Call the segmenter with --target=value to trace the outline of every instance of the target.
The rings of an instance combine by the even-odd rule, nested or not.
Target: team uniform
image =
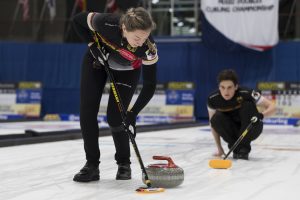
[[[143,87],[131,111],[136,115],[143,109],[150,100],[154,94],[156,83],[156,63],[158,59],[156,46],[151,35],[141,47],[131,47],[122,35],[122,31],[119,24],[120,16],[113,14],[89,13],[84,12],[77,15],[73,20],[75,28],[84,41],[88,43],[94,42],[95,35],[101,44],[109,54],[108,62],[110,71],[114,77],[116,84],[118,90],[125,109],[127,110],[134,93],[140,77],[141,71],[143,75]],[[82,65],[80,99],[81,97],[80,112],[80,122],[84,143],[84,147],[87,161],[99,166],[100,154],[98,141],[99,129],[97,120],[97,116],[102,95],[107,79],[107,75],[103,66],[99,66],[88,49],[84,57]],[[107,120],[112,132],[116,150],[115,159],[118,165],[124,163],[130,164],[130,150],[129,139],[123,128],[121,115],[111,90],[107,108]]]
[[[208,96],[207,105],[208,111],[214,113],[210,121],[211,125],[220,136],[228,143],[228,146],[230,149],[241,134],[246,128],[250,122],[250,119],[254,116],[258,116],[259,114],[256,105],[260,103],[264,97],[262,97],[260,93],[254,90],[246,89],[248,88],[239,87],[236,91],[233,97],[229,100],[225,100],[222,96],[219,90],[215,91]],[[238,152],[248,153],[251,151],[251,147],[250,143],[254,140],[261,134],[263,127],[262,121],[259,121],[249,132],[234,151],[234,153],[240,153]]]

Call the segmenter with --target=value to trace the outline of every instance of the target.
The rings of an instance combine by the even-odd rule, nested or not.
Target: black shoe
[[[131,179],[131,171],[130,164],[118,164],[118,172],[117,170],[116,180],[127,180]]]
[[[87,162],[81,170],[74,176],[73,181],[80,182],[86,182],[95,181],[99,180],[99,167],[96,165],[91,164]]]
[[[238,153],[235,153],[234,151],[233,155],[233,159],[238,159]]]
[[[239,159],[248,160],[250,150],[247,148],[241,148],[239,151]],[[251,147],[250,148],[251,150]]]
[[[233,158],[235,159],[239,159],[248,160],[249,154],[249,153],[240,152],[238,153],[233,153]]]
[[[238,155],[238,159],[248,160],[249,154],[250,153],[244,153],[240,152]]]

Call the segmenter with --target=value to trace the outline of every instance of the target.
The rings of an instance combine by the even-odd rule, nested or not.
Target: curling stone
[[[161,156],[153,156],[154,161],[155,160],[165,160],[169,162],[166,164],[151,164],[149,165],[145,168],[148,175],[148,177],[151,182],[151,186],[153,187],[157,187],[170,188],[178,186],[183,183],[184,179],[184,173],[183,169],[174,164],[173,160],[169,157]],[[145,175],[143,172],[143,181],[146,185],[145,180]]]

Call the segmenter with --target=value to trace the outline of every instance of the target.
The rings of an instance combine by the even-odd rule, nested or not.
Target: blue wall
[[[219,71],[225,68],[232,68],[236,70],[240,77],[240,84],[250,87],[255,87],[257,81],[300,81],[300,42],[282,42],[272,50],[265,52],[257,52],[250,50],[238,52],[225,53],[206,48],[202,43],[188,42],[186,43],[158,43],[159,56],[160,56],[158,67],[158,79],[160,82],[177,81],[192,81],[196,83],[196,118],[207,117],[206,104],[206,98],[211,91],[217,88],[216,77]],[[13,81],[41,81],[43,84],[43,94],[42,113],[79,113],[79,96],[80,66],[83,54],[86,50],[86,45],[82,44],[42,44],[0,43],[0,82]]]

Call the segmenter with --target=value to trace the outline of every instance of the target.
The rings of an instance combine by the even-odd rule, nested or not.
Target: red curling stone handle
[[[176,168],[177,167],[171,158],[172,157],[162,156],[153,156],[153,159],[156,160],[164,160],[168,161],[168,168]]]

